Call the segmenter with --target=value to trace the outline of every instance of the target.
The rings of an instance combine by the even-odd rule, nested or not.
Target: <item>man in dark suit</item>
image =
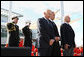
[[[55,35],[55,39],[54,37],[55,40],[52,46],[53,46],[52,49],[52,56],[61,56],[60,47],[59,42],[60,38],[58,37],[60,37],[58,31],[58,29],[56,25],[53,20],[55,19],[55,13],[53,11],[51,15],[50,14],[49,22],[51,25],[52,30],[54,35]]]
[[[74,37],[75,39],[75,34],[73,29],[72,28],[69,23],[70,21],[70,17],[69,16],[65,16],[65,20],[64,18],[65,22],[65,23],[62,24],[60,30],[61,37],[62,41],[62,43],[61,43],[64,49],[63,55],[66,56],[73,56],[73,48],[75,47],[75,43],[74,39],[75,41]]]
[[[16,25],[18,21],[18,17],[14,17],[12,18],[13,22],[11,23],[7,23],[7,28],[9,35],[9,39],[8,46],[11,47],[18,47],[19,45],[19,39],[20,41],[19,32],[19,27],[20,26]]]
[[[39,48],[38,46],[39,51],[39,55],[42,56],[51,56],[51,47],[49,47],[53,45],[51,44],[53,44],[55,40],[51,38],[55,36],[51,34],[53,34],[52,29],[50,29],[49,25],[50,25],[48,20],[50,17],[51,10],[46,10],[46,12],[44,12],[44,17],[43,18],[39,18],[37,24],[38,22],[37,26],[38,24],[38,36],[39,34],[38,38],[39,37],[38,39],[39,43],[38,41],[39,46],[38,44]]]
[[[30,28],[29,28],[31,23],[28,21],[26,21],[26,25],[22,30],[23,33],[25,37],[24,40],[24,46],[27,47],[32,47],[32,32]]]

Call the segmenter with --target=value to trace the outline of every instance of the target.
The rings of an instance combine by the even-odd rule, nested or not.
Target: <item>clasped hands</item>
[[[55,37],[55,38],[50,40],[49,45],[50,43],[50,47],[54,42],[54,41],[58,42],[60,39],[60,37]]]

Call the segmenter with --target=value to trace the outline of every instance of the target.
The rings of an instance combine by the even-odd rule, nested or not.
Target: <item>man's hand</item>
[[[70,45],[66,44],[65,43],[64,47],[67,51]]]
[[[49,43],[50,45],[51,46],[54,42],[56,40],[52,39],[51,39]]]
[[[58,41],[61,39],[59,37],[55,37],[55,40]]]

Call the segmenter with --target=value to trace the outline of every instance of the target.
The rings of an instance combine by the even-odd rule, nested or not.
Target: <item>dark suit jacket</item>
[[[19,32],[19,26],[18,25],[14,25],[14,23],[7,23],[7,27],[9,35],[9,46],[12,47],[18,47],[19,45],[19,39],[20,41]]]
[[[74,39],[75,41],[74,37],[75,39],[75,34],[73,29],[72,28],[69,24],[64,23],[63,25],[62,23],[60,30],[62,42],[63,47],[64,49],[64,44],[69,44],[70,46],[71,48],[71,46],[75,47],[75,43]]]
[[[30,48],[32,45],[32,33],[30,29],[29,30],[28,26],[25,26],[22,30],[25,37],[24,40],[24,46],[27,47],[29,46]]]
[[[52,55],[53,56],[61,56],[60,48],[59,41],[57,42],[55,41],[52,46],[52,53],[51,51]],[[52,26],[51,27],[53,28],[52,31],[54,30],[54,33],[55,37],[60,37],[58,31],[58,29],[55,23],[49,20],[49,22]]]
[[[52,28],[53,28],[55,36],[58,37],[60,37],[58,31],[57,25],[53,22],[49,20],[49,24],[50,23]]]
[[[38,37],[39,41],[39,46],[38,44],[39,48],[49,48],[50,47],[49,43],[50,39],[54,38],[55,36],[53,28],[50,26],[52,26],[47,19],[43,18],[39,18],[38,21],[38,35],[39,39]]]

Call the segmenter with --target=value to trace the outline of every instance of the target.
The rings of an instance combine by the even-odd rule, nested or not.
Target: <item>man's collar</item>
[[[52,23],[54,21],[49,18],[49,19]]]
[[[43,17],[44,19],[49,20],[47,18]]]
[[[11,22],[15,25],[16,25],[15,22]]]
[[[64,22],[67,24],[68,24],[70,23]]]

